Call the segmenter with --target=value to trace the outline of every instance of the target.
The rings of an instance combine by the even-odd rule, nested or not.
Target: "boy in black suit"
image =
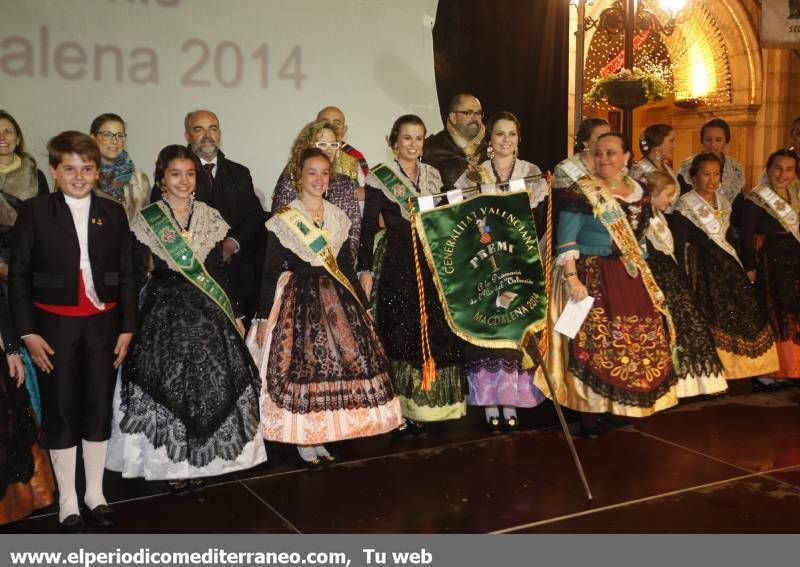
[[[93,190],[99,177],[100,153],[94,140],[81,132],[67,131],[53,138],[48,145],[50,169],[58,191],[26,201],[19,214],[13,239],[9,275],[9,287],[14,325],[38,367],[43,417],[43,445],[49,449],[59,489],[59,524],[62,531],[80,532],[83,528],[75,486],[77,444],[81,440],[86,480],[84,502],[89,510],[89,519],[99,526],[110,526],[114,519],[103,494],[103,478],[107,441],[110,436],[113,393],[117,369],[124,359],[135,328],[136,292],[131,251],[132,239],[124,209],[113,201],[93,196]]]

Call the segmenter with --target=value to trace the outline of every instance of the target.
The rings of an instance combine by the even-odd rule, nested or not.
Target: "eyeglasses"
[[[0,130],[0,135],[1,133],[4,137],[9,138],[16,135],[16,131],[10,128],[5,128],[7,129]]]
[[[483,110],[453,110],[452,112],[457,114],[461,114],[467,118],[474,118],[472,117],[482,118],[483,114]]]
[[[127,134],[123,132],[116,133],[109,131],[101,131],[96,133],[99,135],[106,141],[109,141],[115,139],[120,142],[124,142],[127,138]]]
[[[314,144],[316,148],[324,150],[327,149],[339,149],[342,143],[338,142],[334,142],[318,141]]]

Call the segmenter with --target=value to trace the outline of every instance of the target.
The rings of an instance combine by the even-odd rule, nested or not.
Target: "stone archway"
[[[698,151],[700,146],[699,129],[709,118],[720,117],[729,122],[732,130],[732,137],[728,152],[744,163],[747,182],[751,187],[759,176],[769,153],[786,143],[788,126],[792,119],[800,113],[800,92],[796,87],[800,78],[800,57],[789,49],[762,49],[759,42],[760,6],[755,0],[702,0],[704,9],[711,17],[715,28],[724,40],[730,75],[730,96],[728,100],[716,102],[713,106],[700,106],[696,108],[678,108],[667,102],[647,106],[636,111],[634,118],[634,132],[640,132],[646,125],[658,122],[670,123],[675,127],[678,137],[675,157],[677,162]],[[596,18],[603,9],[609,6],[612,0],[602,0],[587,8],[587,13]],[[586,36],[586,48],[587,54],[594,34],[592,29]],[[573,17],[573,30],[578,24]],[[795,88],[790,88],[793,80]]]

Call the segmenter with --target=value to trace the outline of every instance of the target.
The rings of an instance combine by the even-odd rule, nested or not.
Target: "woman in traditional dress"
[[[243,327],[225,275],[221,245],[230,228],[215,209],[193,199],[197,171],[191,152],[181,145],[166,146],[158,155],[155,177],[163,198],[138,212],[130,226],[139,243],[140,256],[152,253],[154,270],[144,292],[139,326],[115,393],[113,426],[106,468],[121,472],[125,478],[142,477],[148,480],[168,480],[170,489],[179,494],[202,487],[204,478],[253,467],[267,459],[259,423],[260,377],[242,337]]]
[[[324,200],[332,169],[330,158],[319,149],[311,148],[300,153],[293,177],[297,180],[300,196],[286,208],[278,210],[267,223],[268,237],[258,314],[257,344],[263,349],[259,356],[263,374],[262,417],[266,439],[297,445],[302,462],[310,469],[336,462],[323,443],[384,433],[401,425],[400,406],[389,375],[389,364],[371,319],[364,308],[368,301],[357,281],[347,240],[350,222],[344,211]]]
[[[750,281],[756,283],[761,304],[766,307],[772,329],[776,337],[780,368],[774,375],[775,379],[800,378],[800,182],[797,177],[798,157],[792,149],[782,149],[771,154],[767,163],[768,182],[758,186],[748,193],[743,205],[742,234],[742,262]]]
[[[673,179],[672,184],[679,188],[679,183],[676,175],[672,169],[673,156],[675,143],[675,134],[672,126],[665,124],[654,124],[647,127],[639,138],[639,147],[642,153],[643,158],[633,164],[629,175],[640,184],[645,185],[646,181],[645,176],[649,173],[657,171],[665,173]],[[680,191],[675,191],[670,202],[664,212],[671,213],[680,195]]]
[[[106,113],[100,115],[91,122],[90,132],[96,141],[101,153],[101,162],[99,186],[99,194],[120,203],[125,209],[129,220],[140,210],[149,203],[151,192],[151,185],[146,175],[132,161],[126,149],[127,137],[125,122],[118,114]]]
[[[403,115],[396,120],[387,139],[396,156],[393,161],[373,168],[367,178],[363,231],[358,260],[361,284],[368,297],[373,291],[373,245],[381,214],[386,226],[386,255],[375,291],[376,301],[375,313],[379,333],[389,358],[405,421],[398,434],[403,437],[424,434],[423,422],[457,419],[466,414],[465,385],[463,378],[463,343],[449,329],[418,237],[412,233],[408,200],[414,197],[435,194],[441,191],[442,184],[439,172],[431,166],[420,162],[426,131],[423,121],[416,115]]]
[[[45,175],[37,166],[36,162],[27,150],[21,128],[15,118],[5,110],[0,110],[0,190],[5,195],[11,195],[23,201],[35,196],[49,193],[49,188]]]
[[[552,281],[564,284],[553,286],[550,319],[554,324],[568,300],[581,301],[591,295],[594,299],[593,307],[572,341],[555,331],[551,333],[547,355],[551,374],[558,380],[556,395],[561,404],[584,413],[581,430],[587,437],[602,432],[607,422],[599,419],[603,413],[631,417],[647,416],[677,403],[668,319],[663,297],[643,256],[641,246],[651,213],[649,194],[623,171],[630,157],[629,143],[619,132],[600,135],[595,146],[594,160],[597,173],[595,177],[580,177],[578,182],[562,192],[559,201],[559,220],[556,251],[558,255]],[[537,372],[535,385],[549,395],[541,372]]]
[[[38,169],[35,161],[26,148],[23,133],[14,117],[6,111],[0,110],[0,286],[6,287],[10,254],[10,243],[18,212],[23,202],[36,196],[49,193],[49,189],[45,175]],[[38,383],[36,376],[37,370],[24,346],[20,345],[19,351],[23,361],[28,378],[25,382],[36,416],[40,419],[41,414]]]
[[[574,148],[572,156],[562,161],[554,168],[553,187],[554,191],[571,187],[581,176],[591,176],[594,171],[594,150],[597,139],[602,135],[610,131],[609,123],[605,119],[590,117],[582,120],[577,131]]]
[[[485,416],[489,430],[493,432],[501,429],[501,414],[507,428],[513,431],[518,425],[517,407],[535,407],[545,398],[533,384],[533,369],[523,370],[521,352],[517,350],[481,348],[466,342],[464,348],[465,370],[469,387],[468,405],[484,406]],[[498,112],[488,120],[487,131],[490,137],[487,152],[489,159],[480,164],[481,183],[501,183],[541,174],[539,167],[534,164],[517,158],[521,130],[519,122],[515,115],[509,112]],[[539,235],[543,236],[546,222],[548,186],[546,180],[538,179],[529,190],[531,209]],[[456,188],[464,188],[475,184],[464,174],[455,184]]]
[[[295,166],[302,152],[310,148],[321,149],[333,163],[337,163],[341,142],[336,126],[326,120],[316,120],[305,125],[293,142],[289,159],[275,186],[272,201],[272,211],[279,210],[298,198],[297,180],[292,178]],[[345,212],[351,223],[349,234],[349,242],[353,258],[357,256],[361,233],[362,217],[356,190],[356,184],[350,176],[342,173],[332,173],[325,199]]]
[[[729,239],[731,204],[726,198],[717,194],[722,170],[721,160],[715,153],[704,153],[696,156],[687,172],[692,181],[693,189],[681,197],[669,222],[674,238],[676,260],[688,276],[699,307],[710,326],[718,354],[724,366],[726,380],[769,374],[778,370],[778,360],[775,342],[765,309],[759,305],[755,292],[746,275],[736,251]]]
[[[725,120],[717,118],[709,121],[701,128],[700,137],[702,148],[702,153],[711,153],[717,156],[721,164],[721,177],[718,194],[723,197],[732,205],[744,188],[744,171],[742,165],[734,158],[726,153],[727,146],[731,139],[731,128]],[[681,195],[692,189],[693,179],[689,170],[694,159],[699,153],[685,159],[681,164],[678,175],[681,186]]]
[[[645,187],[650,193],[653,212],[646,234],[648,247],[647,261],[660,288],[663,292],[676,330],[676,340],[678,344],[677,391],[678,398],[689,397],[704,394],[716,394],[727,390],[723,367],[715,349],[714,340],[704,315],[700,310],[684,273],[677,264],[674,253],[674,242],[664,213],[675,201],[674,197],[679,194],[678,184],[674,177],[662,171],[651,171],[645,175]]]
[[[2,335],[4,360],[0,365],[0,525],[24,518],[36,510],[50,505],[54,500],[54,483],[47,452],[39,446],[37,427],[33,414],[28,393],[23,384],[26,378],[24,366],[19,355],[19,344],[12,330],[7,297],[4,290],[0,289],[0,335]],[[35,376],[28,378],[35,380]]]

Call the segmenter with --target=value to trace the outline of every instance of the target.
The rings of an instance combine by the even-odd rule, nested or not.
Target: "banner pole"
[[[571,454],[583,486],[588,500],[594,500],[580,460],[575,447],[573,440],[562,412],[561,407],[557,399],[552,379],[541,352],[536,338],[533,334],[532,339],[525,347],[529,354],[535,360],[539,363],[551,394],[551,398],[559,421]]]

